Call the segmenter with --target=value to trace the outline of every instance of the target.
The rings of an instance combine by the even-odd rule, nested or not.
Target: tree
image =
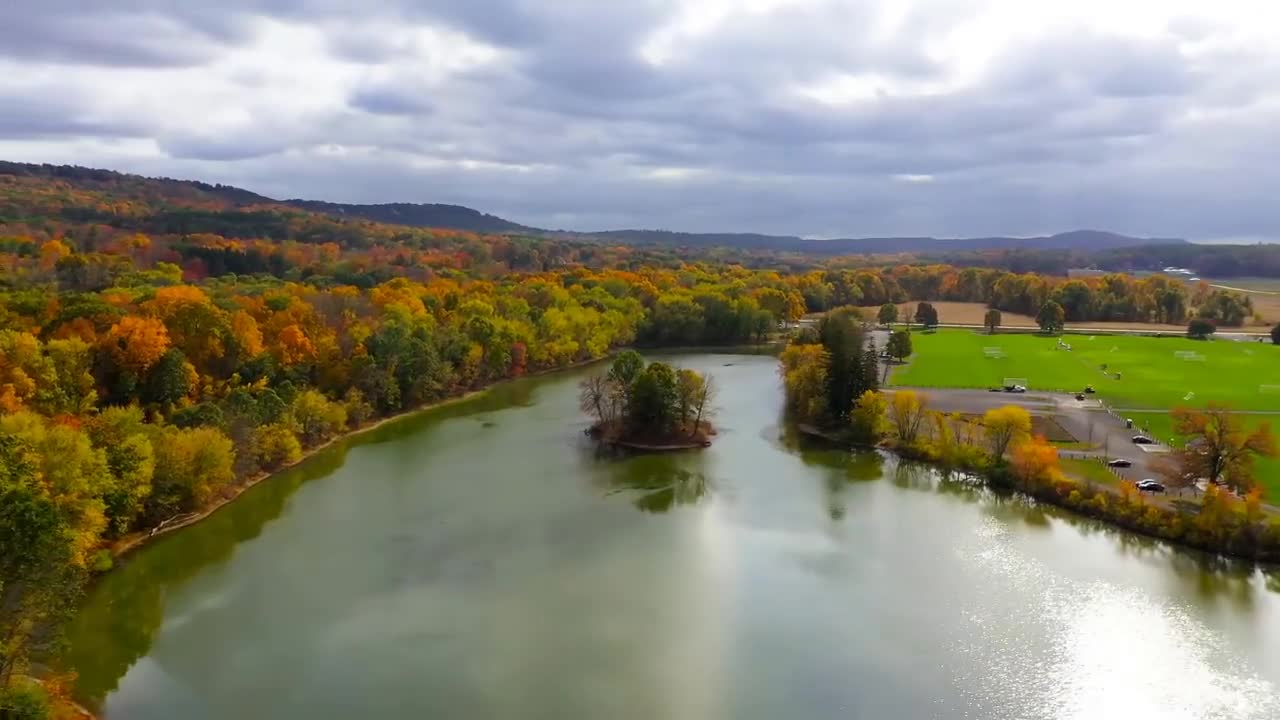
[[[859,381],[859,387],[863,388],[863,392],[878,390],[880,383],[878,352],[873,338],[868,333],[866,345],[861,358],[861,377]]]
[[[1191,319],[1188,324],[1187,331],[1187,336],[1192,339],[1205,340],[1216,331],[1216,327],[1212,320],[1200,317]]]
[[[704,421],[710,418],[714,412],[713,404],[717,396],[718,389],[713,377],[708,375],[702,376],[700,385],[697,390],[693,393],[694,419],[691,432],[697,432]]]
[[[935,327],[939,324],[938,314],[936,309],[931,303],[925,302],[919,302],[914,316],[916,321],[926,328]]]
[[[664,434],[672,429],[678,418],[677,413],[679,394],[676,374],[673,368],[665,363],[655,362],[645,367],[628,389],[626,418],[629,426],[635,432]]]
[[[32,413],[23,412],[0,416],[0,697],[9,697],[15,678],[25,671],[30,655],[48,650],[54,645],[62,622],[73,612],[75,600],[85,578],[90,551],[97,546],[105,522],[97,495],[109,481],[103,453],[91,447],[87,437],[75,428],[49,424]]]
[[[163,322],[155,318],[130,315],[122,318],[119,322],[112,326],[105,340],[106,347],[112,352],[118,364],[136,375],[140,376],[163,357],[170,345],[168,332]]]
[[[1018,406],[1010,405],[988,410],[984,415],[983,422],[990,452],[993,460],[997,464],[1001,463],[1007,450],[1023,441],[1029,436],[1031,428],[1031,419],[1026,409]]]
[[[1181,448],[1175,448],[1173,454],[1183,476],[1193,479],[1203,478],[1212,483],[1223,481],[1241,494],[1248,492],[1254,484],[1253,470],[1256,456],[1275,457],[1277,450],[1269,423],[1262,423],[1252,432],[1246,432],[1239,415],[1226,406],[1211,402],[1205,409],[1177,408],[1171,411],[1174,432],[1184,443]]]
[[[911,390],[896,390],[890,403],[890,419],[898,442],[906,447],[914,444],[918,437],[920,428],[928,413],[927,402],[928,397]]]
[[[829,312],[820,322],[818,332],[829,359],[827,371],[827,411],[832,419],[847,419],[855,398],[871,388],[863,374],[864,330],[861,316],[856,308],[846,307]]]
[[[888,404],[882,393],[871,391],[866,391],[858,398],[850,415],[850,420],[853,436],[863,443],[873,444],[879,441],[889,430],[888,411]]]
[[[611,425],[617,420],[621,396],[619,385],[608,376],[598,373],[593,373],[579,383],[579,406],[582,411],[591,415],[596,419],[597,425],[603,427]]]
[[[255,459],[259,466],[267,470],[274,470],[282,466],[297,462],[302,457],[302,446],[298,439],[286,424],[280,423],[261,426],[254,431],[254,441],[253,446]]]
[[[1040,309],[1036,317],[1036,322],[1044,333],[1057,333],[1062,331],[1065,326],[1065,312],[1061,305],[1051,300],[1045,303]]]
[[[821,344],[798,344],[794,342],[787,346],[780,358],[781,363],[779,370],[782,375],[788,408],[797,420],[804,422],[816,422],[822,419],[826,412],[827,403],[826,398],[829,355]]]
[[[1024,488],[1049,484],[1060,476],[1058,450],[1042,436],[1035,436],[1016,445],[1013,449],[1010,465],[1014,475],[1022,483]]]
[[[887,348],[888,353],[900,362],[912,354],[912,340],[909,330],[894,330],[889,337]]]
[[[1273,344],[1280,344],[1280,323],[1271,328],[1270,335]]]
[[[312,447],[333,437],[345,429],[347,420],[345,407],[340,403],[329,400],[319,391],[308,389],[299,393],[290,405],[287,424],[294,431],[305,446]]]
[[[145,513],[148,520],[156,523],[181,513],[194,511],[205,505],[234,479],[235,450],[231,440],[218,430],[211,428],[180,429],[171,427],[152,427],[152,444],[155,454],[155,467],[152,492],[147,499]]]
[[[629,387],[645,368],[645,361],[639,353],[633,350],[627,350],[618,354],[611,366],[608,374],[608,378],[623,387]]]
[[[1002,313],[998,310],[993,308],[986,311],[984,318],[984,326],[992,335],[996,332],[1001,324],[1002,320]]]
[[[889,303],[885,303],[880,308],[878,312],[878,320],[881,325],[887,326],[897,322],[898,318],[898,308],[895,304]]]
[[[706,391],[706,379],[700,374],[693,370],[685,368],[677,371],[677,414],[680,427],[689,429],[691,419],[697,414],[699,405],[706,403],[700,401]],[[689,431],[691,435],[698,429],[695,425]]]

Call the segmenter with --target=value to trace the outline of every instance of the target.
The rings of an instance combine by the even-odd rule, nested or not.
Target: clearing
[[[1280,346],[1255,342],[1197,341],[1179,337],[1155,337],[1108,335],[1067,335],[1060,338],[1033,334],[987,334],[970,330],[946,329],[931,333],[917,332],[912,335],[914,353],[906,366],[896,369],[890,378],[893,385],[923,387],[988,388],[1020,383],[1033,390],[1076,392],[1091,384],[1112,407],[1160,411],[1179,406],[1202,406],[1213,400],[1243,411],[1280,411]]]

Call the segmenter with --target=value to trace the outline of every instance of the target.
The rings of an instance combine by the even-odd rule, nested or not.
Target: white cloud
[[[1086,225],[1154,235],[1275,237],[1280,231],[1267,191],[1280,180],[1274,136],[1280,111],[1280,5],[1251,0],[1083,0],[1067,3],[986,0],[648,0],[632,3],[514,0],[372,0],[357,11],[329,0],[227,0],[214,12],[153,0],[97,8],[69,0],[17,1],[0,8],[0,156],[10,159],[75,163],[241,184],[269,194],[355,201],[461,202],[526,223],[594,229],[620,225],[695,230],[748,230],[822,235],[1027,233]],[[920,205],[920,185],[929,185],[929,206]]]

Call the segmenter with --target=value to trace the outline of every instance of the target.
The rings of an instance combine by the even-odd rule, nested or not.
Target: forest
[[[754,343],[773,337],[786,322],[844,306],[920,300],[963,300],[1030,315],[1053,300],[1072,318],[1182,323],[1194,313],[1226,326],[1246,321],[1251,309],[1240,295],[1187,287],[1169,278],[1114,275],[1080,280],[987,268],[901,262],[850,268],[825,261],[729,253],[716,249],[683,254],[667,249],[400,226],[333,216],[269,201],[233,187],[140,178],[111,172],[2,164],[0,182],[0,694],[26,672],[30,659],[57,639],[49,630],[72,609],[77,590],[91,573],[107,570],[119,543],[192,515],[345,432],[510,378],[600,359],[620,348]],[[805,408],[824,420],[848,418],[852,401],[876,385],[875,353],[866,351],[860,324],[843,310],[824,320],[817,335],[787,351],[834,359],[818,378],[812,362],[789,360],[814,388]],[[689,424],[688,408],[662,401],[659,425],[679,406],[679,425]],[[661,395],[697,383],[662,376]]]

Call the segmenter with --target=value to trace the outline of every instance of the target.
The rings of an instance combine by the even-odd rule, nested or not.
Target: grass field
[[[1280,505],[1280,458],[1259,458],[1255,465],[1255,476],[1263,488],[1267,503]],[[1134,420],[1136,426],[1142,429],[1160,442],[1169,443],[1173,440],[1172,419],[1168,413],[1154,412],[1152,413],[1127,413],[1125,416]],[[1256,415],[1241,415],[1244,427],[1251,430],[1261,423],[1268,422],[1272,425],[1273,432],[1280,430],[1280,416]]]
[[[1077,392],[1090,384],[1113,407],[1161,410],[1183,405],[1200,407],[1210,401],[1222,402],[1242,411],[1280,410],[1280,346],[1253,342],[1197,341],[1181,338],[1097,335],[1068,335],[1061,338],[1073,348],[1069,351],[1056,348],[1059,339],[1029,334],[986,334],[965,330],[942,330],[935,333],[913,333],[913,354],[907,366],[895,370],[890,382],[901,386],[979,388],[1001,386],[1007,378],[1024,378],[1030,389]],[[1194,359],[1181,359],[1176,353],[1194,353]],[[1099,368],[1106,363],[1107,375]]]

